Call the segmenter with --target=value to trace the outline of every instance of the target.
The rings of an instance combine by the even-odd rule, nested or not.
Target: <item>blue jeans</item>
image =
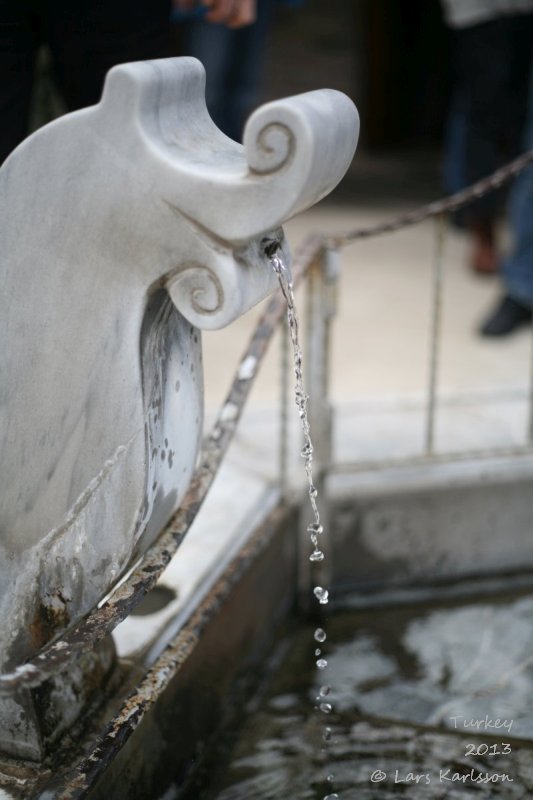
[[[185,53],[200,59],[206,70],[206,101],[210,115],[219,128],[231,138],[237,141],[241,141],[245,121],[256,105],[262,69],[265,46],[273,4],[271,0],[258,0],[256,23],[235,31],[221,24],[213,24],[200,19],[189,22],[183,26],[182,43]]]
[[[507,294],[520,302],[529,306],[533,304],[533,165],[531,165],[517,177],[511,191],[509,213],[511,227],[514,238],[514,242],[510,253],[503,265],[503,277]],[[533,149],[533,65],[530,75],[528,115],[524,145],[526,149]]]
[[[462,188],[457,182],[466,186],[490,174],[519,152],[525,124],[528,92],[528,78],[533,38],[533,13],[523,14],[507,14],[489,21],[453,31],[451,40],[455,87],[448,131],[448,179],[456,183],[455,189]],[[488,226],[494,221],[501,207],[504,196],[500,191],[493,191],[468,204],[461,212],[461,218],[467,225]]]

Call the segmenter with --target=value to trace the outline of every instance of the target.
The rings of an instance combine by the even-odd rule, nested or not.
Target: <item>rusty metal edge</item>
[[[49,800],[73,800],[84,797],[100,778],[139,725],[146,714],[181,669],[200,641],[203,631],[229,597],[236,585],[267,547],[290,513],[289,506],[277,505],[230,563],[224,573],[192,613],[189,620],[167,646],[135,687],[123,701],[119,710],[92,744],[89,752],[76,765],[56,774],[49,784],[36,790],[30,797],[36,799],[45,797]]]

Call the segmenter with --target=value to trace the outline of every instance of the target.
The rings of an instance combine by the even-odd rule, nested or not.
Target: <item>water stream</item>
[[[290,271],[283,259],[279,247],[274,242],[267,251],[286,303],[287,311],[287,321],[293,356],[295,387],[295,399],[303,437],[303,446],[301,450],[307,482],[308,497],[313,519],[307,527],[312,548],[309,559],[313,563],[322,562],[325,554],[319,545],[319,539],[324,533],[317,502],[318,493],[313,481],[313,446],[307,410],[308,396],[305,391],[302,366],[302,354],[299,337],[299,326]],[[320,686],[316,700],[316,707],[324,716],[333,712],[333,705],[327,699],[330,693],[330,686],[326,684]],[[320,605],[327,605],[329,601],[329,590],[317,584],[312,592]],[[324,658],[321,647],[315,647],[316,668],[321,671],[327,669],[328,661]],[[314,638],[317,644],[322,644],[327,640],[327,635],[323,628],[317,628],[314,633]],[[332,732],[330,726],[324,726],[322,739],[325,746],[331,741]],[[328,793],[322,800],[338,800],[340,796],[336,793]],[[330,785],[333,780],[331,773],[328,777]]]

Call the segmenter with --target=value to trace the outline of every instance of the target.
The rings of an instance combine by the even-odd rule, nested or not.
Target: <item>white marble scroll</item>
[[[0,315],[0,451],[3,459],[0,486],[0,667],[5,670],[24,660],[48,639],[94,606],[138,553],[147,547],[180,503],[194,468],[202,425],[202,372],[199,328],[213,329],[226,325],[275,288],[275,280],[261,244],[264,235],[282,237],[281,222],[322,197],[340,180],[354,153],[359,125],[353,103],[340,93],[324,90],[270,104],[258,110],[248,122],[243,147],[222,135],[204,108],[204,70],[194,58],[123,64],[108,74],[101,104],[63,117],[36,132],[11,155],[0,171],[0,223],[2,233]]]

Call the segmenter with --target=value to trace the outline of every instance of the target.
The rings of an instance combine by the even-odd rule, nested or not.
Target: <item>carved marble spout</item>
[[[225,326],[274,289],[275,279],[260,241],[266,236],[282,239],[281,222],[320,199],[336,185],[352,160],[358,133],[358,115],[350,100],[338,92],[323,90],[265,105],[247,123],[243,147],[224,136],[209,118],[204,101],[203,66],[189,58],[120,65],[109,72],[100,104],[66,116],[39,130],[15,151],[0,170],[0,223],[2,236],[0,314],[0,451],[3,457],[0,490],[0,669],[11,670],[97,604],[135,557],[149,545],[179,505],[193,472],[202,426],[202,378],[200,330]],[[43,709],[30,693],[0,700],[0,751],[37,760],[81,708],[82,700],[72,701],[68,715],[59,702]]]

